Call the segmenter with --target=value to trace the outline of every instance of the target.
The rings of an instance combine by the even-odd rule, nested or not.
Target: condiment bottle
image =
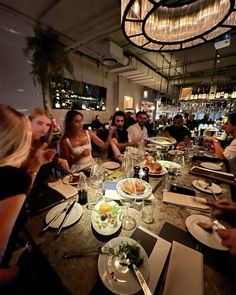
[[[140,168],[139,166],[135,166],[134,169],[134,173],[133,178],[139,178],[139,174]]]
[[[142,180],[147,181],[145,182],[149,182],[149,168],[148,167],[144,167],[143,170],[144,175],[142,176]]]

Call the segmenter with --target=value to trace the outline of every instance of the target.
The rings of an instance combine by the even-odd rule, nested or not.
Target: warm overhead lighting
[[[236,0],[157,0],[121,0],[121,19],[123,31],[128,40],[136,46],[143,49],[154,51],[172,51],[190,48],[199,45],[217,38],[227,33],[236,26]]]

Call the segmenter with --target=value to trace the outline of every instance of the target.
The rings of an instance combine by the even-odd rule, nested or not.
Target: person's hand
[[[85,157],[90,156],[90,149],[85,149],[81,154],[82,157]]]
[[[214,203],[211,210],[211,215],[217,217],[215,216],[220,216],[224,218],[229,219],[236,220],[236,203],[226,199],[222,199]]]
[[[35,155],[35,159],[42,165],[51,162],[54,157],[56,153],[56,150],[52,148],[49,148],[47,143],[45,143],[36,151]]]
[[[184,150],[186,147],[186,143],[183,141],[182,141],[178,143],[176,147],[176,149],[180,150]]]
[[[222,241],[222,245],[228,248],[231,255],[236,255],[236,228],[231,228],[233,229],[218,229],[216,230],[217,234],[221,237]]]
[[[68,163],[66,159],[58,158],[58,163],[59,167],[60,167],[66,171],[70,172],[70,168]]]

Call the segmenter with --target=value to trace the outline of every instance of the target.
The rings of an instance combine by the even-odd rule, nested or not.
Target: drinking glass
[[[135,219],[131,216],[129,214],[129,208],[132,207],[136,200],[135,198],[127,197],[124,197],[120,198],[120,201],[125,208],[124,213],[123,212],[121,219],[122,217],[122,228],[125,230],[131,230],[135,228],[136,224],[136,223]]]

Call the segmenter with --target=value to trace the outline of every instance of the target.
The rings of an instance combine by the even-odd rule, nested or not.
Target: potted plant
[[[27,56],[31,55],[32,69],[31,73],[33,77],[34,83],[38,82],[42,88],[43,101],[45,110],[47,113],[51,113],[51,102],[49,92],[49,88],[52,77],[54,81],[62,81],[64,74],[64,68],[73,76],[73,67],[71,63],[68,58],[68,54],[65,51],[62,45],[59,41],[59,36],[52,28],[48,27],[44,28],[37,22],[33,29],[34,33],[34,36],[26,38],[27,47],[24,48],[24,52]]]

